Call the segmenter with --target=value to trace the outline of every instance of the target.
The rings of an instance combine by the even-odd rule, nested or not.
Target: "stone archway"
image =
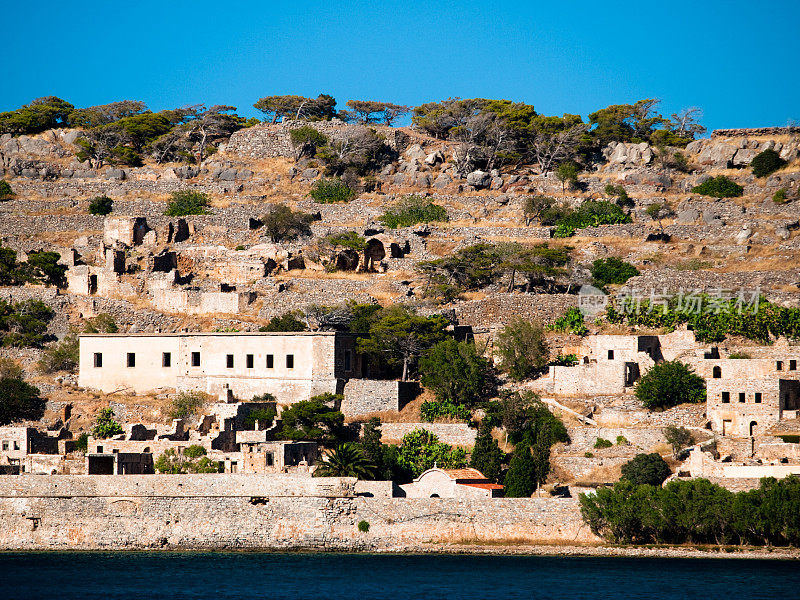
[[[367,241],[364,253],[364,271],[374,271],[379,263],[386,257],[386,251],[384,245],[380,240],[374,238]]]

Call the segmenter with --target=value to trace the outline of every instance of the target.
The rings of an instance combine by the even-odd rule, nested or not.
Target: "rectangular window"
[[[754,399],[755,403],[761,403],[762,399],[762,394],[760,393],[755,393],[755,397]]]
[[[3,451],[8,451],[9,449],[9,441],[5,441],[5,439],[2,443],[2,447]]]
[[[745,393],[739,393],[739,402],[741,403],[745,403],[746,399],[746,397]]]
[[[230,369],[234,368],[234,356],[233,354],[229,354],[227,355],[226,356],[226,367]]]
[[[352,370],[352,350],[345,350],[344,355],[344,369],[347,373]]]
[[[135,353],[127,353],[127,367],[132,368],[136,366],[136,364]]]
[[[102,353],[94,353],[94,367],[97,368],[101,368],[102,366]]]
[[[196,351],[191,353],[191,366],[194,367],[199,367],[200,365],[200,352]]]
[[[19,442],[15,440],[13,443],[13,449],[15,450],[19,450],[20,448]]]
[[[789,370],[797,370],[797,361],[795,360],[790,360],[789,365]]]
[[[776,361],[776,369],[777,371],[781,371],[783,368],[783,362],[781,361]]]
[[[614,350],[608,350],[608,358],[609,360],[613,360],[614,358]]]
[[[274,456],[272,452],[267,452],[265,456],[267,466],[273,466],[274,464]]]
[[[254,368],[254,355],[252,354],[247,354],[246,357],[246,366],[249,370],[250,369]]]
[[[270,369],[274,368],[274,357],[272,354],[268,354],[267,356],[266,354],[266,369]]]
[[[729,392],[722,392],[721,399],[722,403],[729,403],[730,401],[730,396]]]
[[[162,353],[162,367],[171,367],[171,353],[169,352],[166,352]]]
[[[102,454],[104,449],[103,446],[97,446],[97,452],[98,454]]]
[[[289,369],[293,369],[294,367],[294,356],[290,354],[286,356],[286,368]]]

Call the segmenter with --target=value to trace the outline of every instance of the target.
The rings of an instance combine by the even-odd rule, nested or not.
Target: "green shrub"
[[[245,426],[249,428],[254,427],[256,422],[258,422],[260,427],[267,427],[271,426],[277,414],[275,409],[267,408],[259,408],[250,411],[244,419]]]
[[[113,200],[106,196],[97,196],[90,201],[88,209],[88,212],[93,215],[105,216],[111,213],[113,209]]]
[[[788,163],[780,157],[779,153],[772,149],[768,149],[755,156],[751,162],[751,166],[754,176],[759,178],[767,176],[785,166]]]
[[[267,325],[259,327],[259,332],[301,332],[307,330],[307,326],[303,321],[299,320],[294,312],[287,312],[282,315],[273,317],[270,320]]]
[[[369,532],[370,526],[369,522],[365,520],[360,520],[357,526],[359,532],[365,533]]]
[[[552,362],[551,360],[550,366],[565,366],[569,367],[577,365],[579,361],[576,354],[571,353],[566,355],[559,354]]]
[[[40,390],[36,387],[16,378],[1,378],[0,383],[0,427],[16,421],[25,420],[40,420],[44,414],[45,400],[40,397]]]
[[[570,307],[563,316],[556,320],[549,328],[555,331],[573,333],[577,335],[584,336],[588,334],[588,329],[585,324],[584,320],[584,316],[577,307]]]
[[[47,338],[47,331],[48,323],[56,313],[40,300],[28,300],[11,305],[0,299],[0,345],[14,347],[40,347]]]
[[[668,408],[683,403],[697,403],[704,402],[706,398],[705,381],[699,376],[687,365],[676,360],[655,364],[638,382],[635,389],[635,394],[646,408]]]
[[[728,358],[731,359],[748,359],[752,358],[750,354],[746,352],[738,351],[739,352],[734,352],[729,355]]]
[[[517,318],[510,322],[498,333],[495,344],[495,350],[500,360],[500,369],[505,372],[514,380],[521,381],[535,374],[547,364],[549,352],[544,330],[538,322],[532,322]]]
[[[617,198],[616,204],[621,207],[631,207],[635,205],[625,189],[622,185],[615,185],[610,183],[605,186],[605,191],[606,195]]]
[[[594,456],[593,452],[587,451],[584,453],[584,457],[587,458],[593,458]]]
[[[629,442],[624,436],[620,435],[616,437],[616,445],[619,446],[626,446],[630,443]]]
[[[193,444],[185,448],[183,452],[184,456],[188,458],[199,458],[207,454],[207,450],[201,445],[197,444]]]
[[[190,191],[185,190],[173,192],[164,213],[167,216],[175,216],[198,215],[207,214],[207,208],[209,203],[209,199],[208,195],[202,192]]]
[[[613,446],[613,443],[609,440],[602,438],[597,438],[596,443],[595,441],[594,448],[596,449],[600,449],[609,448]]]
[[[123,433],[123,427],[114,419],[113,410],[110,408],[102,408],[99,412],[96,418],[95,424],[92,430],[93,437],[101,439],[108,438]]]
[[[743,195],[744,188],[723,175],[721,175],[706,181],[700,185],[693,187],[691,191],[698,194],[720,198],[726,198],[739,197]]]
[[[309,195],[316,203],[350,202],[357,194],[341,178],[335,177],[333,178],[322,178],[316,181],[312,186]]]
[[[202,392],[196,391],[184,391],[178,393],[173,399],[170,414],[171,419],[180,419],[189,417],[195,415],[199,410],[208,400],[207,395]]]
[[[309,126],[304,126],[290,130],[290,139],[297,158],[304,156],[314,156],[318,148],[325,146],[328,142],[328,138],[316,129]]]
[[[595,227],[606,224],[622,224],[632,222],[631,217],[622,210],[617,204],[605,201],[585,200],[578,209],[569,212],[558,219],[553,237],[571,237],[577,229],[588,227]]]
[[[86,432],[82,432],[75,440],[74,451],[86,453],[88,450],[88,435]]]
[[[685,448],[694,444],[695,443],[694,434],[686,428],[673,425],[668,425],[661,430],[667,442],[672,448],[674,458],[677,459],[681,451]]]
[[[0,201],[10,200],[14,195],[14,193],[9,183],[4,180],[0,180]]]
[[[592,265],[591,270],[594,285],[601,289],[610,284],[624,284],[632,277],[639,275],[639,270],[634,266],[616,257],[610,257],[608,258],[595,260]]]
[[[671,474],[671,469],[664,459],[657,453],[646,454],[640,453],[621,467],[622,474],[622,478],[636,485],[645,485],[660,486]]]
[[[84,327],[84,333],[96,334],[97,333],[117,333],[119,330],[112,316],[107,313],[100,313],[95,317],[87,320]]]
[[[76,336],[70,335],[45,350],[41,359],[37,364],[39,371],[43,373],[53,373],[59,371],[65,371],[74,372],[77,368],[79,361],[79,342]]]
[[[448,221],[448,216],[445,208],[435,204],[428,199],[417,196],[408,196],[398,203],[391,209],[385,212],[379,219],[381,223],[390,228],[394,229],[404,227],[409,227],[420,223],[443,222]]]
[[[0,358],[0,379],[18,379],[22,380],[24,376],[24,372],[21,366],[14,360],[10,358]]]
[[[782,204],[786,202],[787,198],[787,188],[779,188],[773,195],[772,199],[774,203],[778,204]]]
[[[471,420],[471,412],[466,406],[449,401],[424,401],[420,408],[421,419],[426,422],[433,422],[438,418],[447,417],[451,417],[465,422]]]

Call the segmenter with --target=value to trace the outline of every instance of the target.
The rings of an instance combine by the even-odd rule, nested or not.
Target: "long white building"
[[[355,350],[355,335],[336,332],[300,332],[296,333],[185,333],[163,334],[86,334],[80,336],[79,386],[109,393],[131,391],[143,393],[161,389],[199,390],[218,395],[228,388],[237,398],[246,399],[268,392],[274,395],[280,404],[289,404],[324,392],[341,393],[347,379],[361,377],[361,361]]]

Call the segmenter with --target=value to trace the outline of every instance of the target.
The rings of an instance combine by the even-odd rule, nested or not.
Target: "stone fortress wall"
[[[437,498],[407,499],[373,495],[357,496],[353,479],[239,475],[135,475],[123,477],[105,476],[32,476],[6,477],[0,480],[0,548],[29,550],[186,548],[209,549],[256,548],[264,549],[403,550],[438,543],[595,543],[599,541],[581,521],[577,499],[518,499],[468,500]],[[358,523],[363,520],[371,524],[368,533],[358,532]]]

